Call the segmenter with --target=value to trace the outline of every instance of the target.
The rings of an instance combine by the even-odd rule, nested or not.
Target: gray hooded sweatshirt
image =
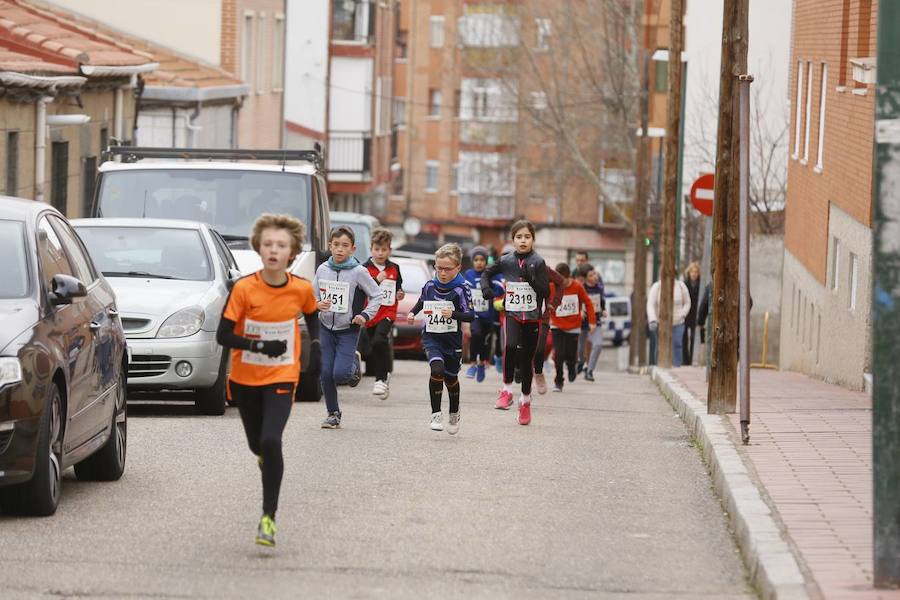
[[[373,318],[381,305],[383,293],[379,285],[371,276],[366,268],[361,265],[355,258],[350,258],[356,265],[343,269],[334,269],[327,260],[319,266],[313,281],[313,286],[317,299],[329,298],[333,301],[332,311],[318,313],[321,326],[333,331],[340,331],[358,327],[351,324],[352,318],[356,315],[362,315],[367,321]]]

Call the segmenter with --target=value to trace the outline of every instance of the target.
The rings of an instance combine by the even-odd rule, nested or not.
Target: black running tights
[[[250,449],[257,457],[261,457],[261,464],[263,491],[263,513],[274,518],[277,508],[284,467],[282,449],[282,435],[291,410],[294,388],[293,384],[284,383],[261,386],[248,386],[230,382],[230,386],[232,397],[238,405],[241,419]]]
[[[520,369],[522,394],[527,396],[531,394],[531,388],[533,377],[533,362],[538,342],[540,323],[536,322],[523,323],[507,316],[505,323],[504,384],[511,384],[514,379],[516,366]]]
[[[451,376],[446,374],[443,360],[435,360],[430,363],[430,370],[429,389],[432,412],[440,412],[444,385],[447,388],[449,397],[449,413],[459,413],[460,391],[458,376]]]

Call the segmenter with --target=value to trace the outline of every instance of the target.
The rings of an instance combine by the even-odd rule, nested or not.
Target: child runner
[[[446,432],[454,436],[459,430],[459,410],[460,388],[458,378],[462,354],[462,333],[459,322],[471,322],[475,319],[470,288],[459,272],[462,256],[461,250],[457,244],[447,244],[436,250],[435,259],[436,277],[424,284],[419,300],[407,315],[408,323],[414,323],[414,315],[423,310],[426,320],[423,342],[429,362],[430,372],[429,388],[432,412],[430,428],[435,431],[443,431],[441,407],[443,389],[446,385],[449,397],[449,420]]]
[[[505,338],[503,386],[499,393],[495,409],[508,410],[512,404],[514,375],[517,364],[521,373],[521,394],[519,398],[518,423],[527,426],[531,420],[531,389],[533,373],[532,363],[536,351],[543,305],[549,293],[549,275],[544,259],[533,250],[535,231],[534,225],[525,219],[512,224],[511,231],[514,251],[502,257],[500,261],[486,269],[482,277],[482,294],[490,300],[493,296],[493,290],[490,286],[491,279],[498,273],[503,273],[505,280],[504,306],[505,310]]]
[[[548,273],[551,285],[550,297],[545,303],[545,309],[542,315],[537,346],[533,362],[534,376],[534,383],[539,394],[545,394],[547,390],[546,379],[543,372],[548,353],[547,348],[547,341],[550,334],[551,324],[551,315],[556,309],[562,298],[562,293],[565,287],[563,276],[556,271],[548,268]]]
[[[595,312],[590,299],[581,283],[572,278],[569,266],[565,263],[561,263],[555,268],[564,279],[562,286],[563,294],[560,304],[551,315],[551,323],[555,356],[556,374],[553,391],[562,392],[564,381],[564,364],[567,369],[569,382],[573,382],[577,375],[576,365],[577,361],[578,340],[581,333],[581,316],[584,309],[588,314],[589,331],[594,331],[596,324]]]
[[[593,373],[601,353],[603,340],[602,317],[606,316],[605,290],[602,279],[594,267],[590,265],[582,266],[585,271],[585,290],[593,305],[597,327],[589,333],[588,341],[591,346],[590,353],[585,372],[585,380],[594,382]]]
[[[484,299],[479,292],[481,284],[481,275],[487,266],[488,250],[482,246],[475,246],[471,252],[471,256],[473,267],[465,272],[464,277],[469,284],[472,291],[473,306],[476,318],[472,321],[469,351],[471,363],[466,375],[470,379],[475,378],[479,383],[485,381],[485,367],[490,364],[492,358],[491,337],[496,311],[491,301]],[[502,292],[502,288],[499,283],[493,282],[495,292]]]
[[[380,286],[383,294],[381,306],[374,318],[367,322],[362,334],[368,350],[367,365],[374,375],[373,395],[384,400],[390,395],[389,378],[392,364],[391,355],[393,325],[397,318],[398,302],[406,296],[402,288],[402,277],[399,266],[390,260],[391,250],[392,234],[389,230],[380,227],[373,230],[371,234],[371,256],[364,264],[370,274]]]
[[[587,345],[590,332],[588,327],[589,323],[586,315],[582,315],[580,326],[580,334],[578,339],[577,352],[577,373],[581,373],[585,369],[585,365],[587,360]],[[585,273],[594,267],[587,261],[587,253],[582,251],[576,252],[576,265],[573,272],[573,276],[577,281],[583,285],[585,284]]]
[[[340,428],[342,415],[338,401],[337,385],[347,384],[354,388],[359,382],[361,377],[360,354],[356,351],[360,328],[376,315],[380,307],[383,295],[382,290],[369,273],[353,255],[355,251],[355,235],[348,226],[338,226],[331,230],[329,247],[332,256],[318,267],[313,284],[313,289],[319,301],[317,306],[321,313],[321,384],[328,414],[320,427],[328,429]]]
[[[304,233],[304,225],[292,216],[263,214],[254,223],[250,242],[263,260],[263,269],[238,280],[229,294],[217,331],[217,340],[221,345],[232,349],[228,391],[237,404],[250,449],[256,456],[261,471],[263,491],[262,516],[259,522],[256,543],[267,546],[275,546],[275,517],[283,473],[282,434],[289,416],[300,371],[301,339],[297,319],[300,312],[304,314],[312,345],[309,359],[312,365],[319,361],[319,323],[313,289],[308,281],[288,273],[287,269],[301,249]]]

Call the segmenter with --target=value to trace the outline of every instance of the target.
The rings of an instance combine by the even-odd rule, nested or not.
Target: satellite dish
[[[414,217],[408,217],[403,224],[403,229],[406,234],[411,237],[415,237],[420,233],[422,228],[421,221]]]

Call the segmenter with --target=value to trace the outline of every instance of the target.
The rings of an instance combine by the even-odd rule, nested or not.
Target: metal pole
[[[739,270],[740,291],[739,338],[739,389],[741,436],[744,445],[749,444],[750,402],[750,391],[749,320],[750,276],[749,265],[749,179],[750,121],[749,117],[750,103],[750,85],[754,79],[752,75],[739,75],[740,120],[739,157],[740,162],[739,175]]]
[[[876,126],[873,203],[873,272],[871,309],[873,391],[872,408],[873,505],[874,559],[873,579],[876,588],[900,587],[900,463],[900,371],[897,367],[897,357],[900,352],[900,198],[897,193],[900,182],[900,60],[900,41],[895,33],[900,18],[900,2],[879,2],[878,7]]]
[[[704,247],[701,270],[701,282],[706,282],[705,285],[701,285],[700,296],[705,296],[706,285],[710,285],[712,280],[710,272],[711,268],[712,241],[713,229],[713,222],[712,217],[706,217],[704,225]],[[705,380],[708,384],[710,376],[711,349],[712,347],[711,338],[713,330],[711,323],[712,312],[711,308],[712,300],[711,296],[708,301],[709,307],[706,322],[700,325],[705,328],[706,334],[704,343],[705,363]]]

